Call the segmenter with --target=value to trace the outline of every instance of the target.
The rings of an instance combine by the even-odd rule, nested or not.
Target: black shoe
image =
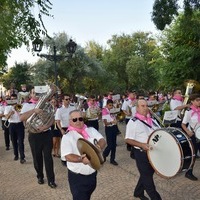
[[[16,157],[15,155],[14,160],[17,161],[18,159],[17,155]]]
[[[22,164],[23,164],[27,161],[25,159],[21,159],[20,162]]]
[[[145,196],[144,195],[140,196],[135,196],[134,194],[134,197],[139,198],[141,200],[148,200],[150,199]]]
[[[193,181],[197,181],[199,179],[196,177],[192,174],[187,174],[186,172],[185,177]]]
[[[66,167],[67,165],[66,166],[66,161],[61,160],[62,165]]]
[[[116,165],[117,167],[118,163],[114,160],[109,162],[113,165]]]
[[[103,153],[103,161],[106,162],[106,157]]]
[[[11,149],[8,147],[6,147],[7,152],[9,150]]]
[[[49,182],[48,186],[49,184],[49,187],[54,188],[58,187],[57,186],[54,182]]]
[[[38,178],[38,184],[44,184],[44,179],[42,178]]]

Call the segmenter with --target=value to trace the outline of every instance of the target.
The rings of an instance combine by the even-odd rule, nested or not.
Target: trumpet
[[[16,104],[15,106],[14,104],[14,109],[15,111],[20,112],[22,108],[22,104]]]

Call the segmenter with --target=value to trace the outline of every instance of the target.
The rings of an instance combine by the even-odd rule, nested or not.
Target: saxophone
[[[39,114],[33,113],[29,118],[27,121],[26,126],[28,130],[28,132],[34,133],[38,133],[38,127],[40,126],[49,124],[54,118],[55,110],[51,103],[50,104],[50,100],[58,90],[58,88],[53,84],[52,83],[49,87],[49,89],[46,95],[41,96],[35,108],[42,109],[43,111],[43,112]]]

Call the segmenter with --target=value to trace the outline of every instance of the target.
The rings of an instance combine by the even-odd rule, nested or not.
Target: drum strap
[[[140,120],[141,119],[134,117],[137,119],[150,128],[152,128],[152,126],[151,126],[145,122],[146,121]],[[157,125],[152,119],[152,121],[155,127],[156,126],[157,128]]]

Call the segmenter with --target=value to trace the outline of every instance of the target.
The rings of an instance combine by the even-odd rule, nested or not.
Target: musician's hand
[[[37,127],[37,129],[40,133],[41,132],[45,130],[47,130],[47,126],[45,125],[41,125]]]
[[[141,148],[146,151],[148,150],[152,150],[152,146],[148,145],[150,144],[142,143]]]
[[[66,131],[62,129],[60,131],[62,135],[65,135],[66,133]]]
[[[81,156],[82,160],[82,163],[86,165],[89,164],[90,164],[90,160],[87,158],[86,154],[82,154]]]
[[[187,133],[188,136],[191,137],[195,134],[193,132],[188,130]]]
[[[39,114],[43,112],[43,110],[38,108],[35,108],[34,111],[34,113]]]

